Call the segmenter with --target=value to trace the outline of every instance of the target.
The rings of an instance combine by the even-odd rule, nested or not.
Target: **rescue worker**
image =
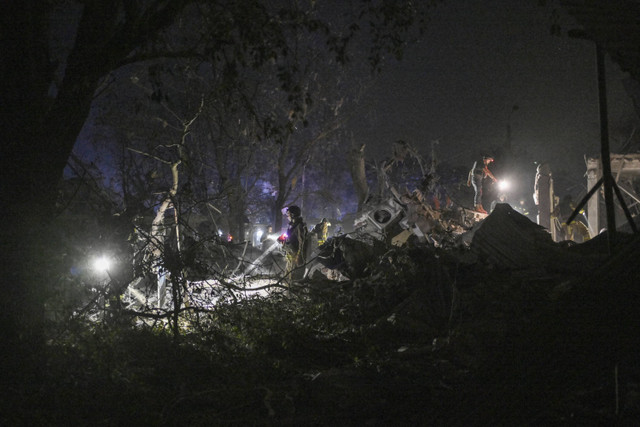
[[[488,167],[490,163],[495,160],[489,156],[483,156],[482,163],[479,166],[477,160],[469,172],[468,177],[467,186],[473,186],[474,190],[474,210],[486,214],[488,212],[482,207],[483,187],[483,183],[484,179],[488,178],[492,179],[494,183],[498,181],[497,180]]]
[[[553,217],[557,220],[558,240],[569,240],[581,243],[589,239],[589,235],[587,227],[582,223],[574,219],[569,224],[567,221],[576,208],[571,195],[565,195],[560,202],[555,208],[553,212]]]
[[[544,162],[537,165],[535,177],[533,199],[537,209],[537,223],[543,227],[551,230],[551,210],[552,212],[551,199],[553,192],[552,177],[551,170],[548,163]]]
[[[317,241],[318,247],[325,243],[328,235],[328,228],[332,224],[325,218],[323,218],[320,223],[316,224],[310,233],[315,234]]]
[[[293,205],[286,208],[286,212],[289,222],[288,228],[286,234],[280,237],[279,240],[282,244],[285,254],[287,264],[286,267],[285,279],[289,284],[293,280],[299,280],[304,277],[305,265],[305,240],[307,236],[307,228],[301,215],[301,209],[297,206]]]

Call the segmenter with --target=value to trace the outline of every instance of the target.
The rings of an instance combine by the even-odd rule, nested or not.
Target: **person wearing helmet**
[[[324,244],[327,239],[328,235],[328,227],[332,225],[325,217],[319,223],[315,225],[311,231],[311,234],[314,234],[316,237],[318,246]]]
[[[301,209],[297,206],[293,205],[286,208],[286,212],[289,222],[288,228],[285,237],[281,242],[284,250],[287,263],[286,272],[286,279],[289,283],[292,280],[298,280],[303,278],[305,269],[305,255],[304,251],[307,229],[305,224],[301,215]]]

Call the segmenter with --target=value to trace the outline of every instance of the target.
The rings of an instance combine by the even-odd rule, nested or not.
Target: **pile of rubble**
[[[515,210],[508,204],[497,204],[490,214],[483,214],[460,207],[447,207],[437,211],[426,202],[419,191],[399,196],[395,191],[393,196],[363,212],[356,220],[354,232],[332,238],[313,257],[330,269],[338,269],[349,278],[363,269],[363,265],[376,253],[380,254],[391,247],[399,247],[407,245],[424,245],[443,250],[450,249],[454,253],[465,258],[465,262],[481,262],[487,266],[503,269],[534,269],[557,273],[580,273],[585,271],[585,266],[599,265],[606,258],[606,251],[596,241],[580,248],[564,243],[554,242],[549,231]]]

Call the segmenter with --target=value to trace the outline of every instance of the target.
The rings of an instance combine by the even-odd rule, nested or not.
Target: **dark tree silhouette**
[[[200,58],[204,61],[220,62],[222,58],[231,59],[224,71],[227,78],[239,78],[237,67],[258,67],[291,54],[287,41],[300,32],[315,33],[326,42],[321,45],[334,54],[339,64],[348,60],[347,46],[356,34],[364,34],[370,48],[368,58],[375,70],[389,53],[399,57],[405,43],[422,16],[413,2],[381,2],[366,0],[347,2],[344,10],[351,14],[338,27],[330,18],[336,14],[325,5],[310,2],[305,10],[288,2],[251,0],[239,2],[222,0],[210,1],[188,0],[76,1],[9,0],[3,4],[0,20],[0,90],[2,94],[0,130],[3,139],[0,150],[3,166],[0,188],[5,224],[2,230],[3,258],[1,299],[2,337],[6,349],[22,343],[25,353],[33,353],[33,343],[38,341],[44,312],[40,294],[51,274],[47,253],[56,249],[48,247],[45,231],[48,218],[54,215],[57,187],[72,149],[90,114],[93,101],[126,65],[161,58]],[[295,69],[282,66],[277,75],[293,106],[290,120],[299,120],[308,95],[295,81]],[[164,96],[162,82],[151,74],[154,99],[161,101]],[[271,136],[278,132],[269,122],[263,131]],[[22,352],[13,352],[19,361]]]

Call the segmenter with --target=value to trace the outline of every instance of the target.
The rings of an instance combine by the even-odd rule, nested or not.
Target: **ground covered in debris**
[[[317,278],[294,285],[290,291],[217,306],[198,324],[185,325],[178,339],[154,328],[133,329],[120,319],[100,324],[72,324],[51,339],[45,352],[34,352],[33,358],[9,369],[5,397],[0,404],[2,425],[503,425],[598,424],[639,425],[640,413],[639,319],[640,238],[623,234],[611,242],[611,256],[606,234],[580,245],[556,244],[539,227],[507,208],[492,213],[475,231],[470,247],[442,248],[408,242],[371,257],[361,276],[340,282]]]

